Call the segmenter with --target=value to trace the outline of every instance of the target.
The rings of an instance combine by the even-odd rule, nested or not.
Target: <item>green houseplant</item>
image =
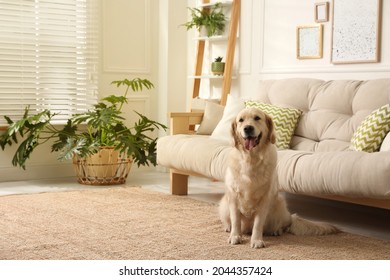
[[[201,8],[203,9],[195,8],[188,8],[191,13],[191,20],[183,24],[188,30],[195,28],[201,33],[201,29],[205,27],[207,36],[209,37],[223,33],[224,31],[227,19],[223,11],[222,7],[222,3],[219,2],[209,8]]]
[[[51,148],[51,152],[59,152],[59,160],[73,159],[73,163],[78,164],[77,170],[82,173],[79,177],[79,182],[89,184],[108,184],[123,183],[130,169],[128,165],[134,161],[138,166],[151,164],[156,165],[156,138],[151,137],[150,133],[156,129],[166,129],[165,125],[152,120],[143,115],[138,113],[139,119],[132,127],[125,126],[122,114],[123,105],[127,102],[130,88],[133,92],[141,91],[145,88],[150,89],[154,86],[149,80],[136,78],[131,80],[126,79],[111,82],[118,87],[124,86],[126,90],[122,96],[112,95],[103,98],[89,111],[71,116],[64,127],[60,128],[50,123],[56,114],[48,110],[31,113],[27,106],[22,119],[15,121],[4,115],[9,126],[4,134],[0,135],[0,146],[3,150],[8,146],[15,144],[19,145],[12,160],[12,165],[26,168],[26,162],[36,147],[43,144],[52,139],[53,141]],[[92,175],[86,174],[94,167],[107,167],[102,171],[93,171]],[[100,159],[100,163],[91,163],[94,156]],[[118,180],[118,171],[127,173]],[[108,156],[102,154],[102,150],[110,150]],[[101,162],[105,157],[111,161],[107,163]],[[109,181],[103,177],[110,177]],[[20,144],[18,138],[22,138]],[[94,178],[89,181],[89,177]]]
[[[211,63],[211,72],[215,75],[223,75],[225,66],[225,62],[222,62],[223,57],[219,56],[216,58],[215,58],[214,62]]]

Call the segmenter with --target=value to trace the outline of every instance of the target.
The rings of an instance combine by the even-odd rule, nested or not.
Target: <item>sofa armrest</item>
[[[170,114],[169,112],[170,121],[171,135],[180,134],[191,134],[195,133],[194,128],[195,125],[201,123],[203,116],[203,112],[171,112]]]

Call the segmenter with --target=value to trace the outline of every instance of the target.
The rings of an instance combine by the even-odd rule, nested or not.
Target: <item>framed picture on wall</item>
[[[297,43],[297,59],[309,59],[322,58],[323,46],[323,29],[322,24],[314,24],[316,25],[298,26],[296,31]]]
[[[331,62],[334,64],[357,63],[368,63],[379,62],[380,48],[380,32],[381,10],[381,0],[333,0],[333,12]]]
[[[329,2],[323,2],[319,3],[315,3],[315,22],[319,23],[322,22],[327,22],[329,19]]]

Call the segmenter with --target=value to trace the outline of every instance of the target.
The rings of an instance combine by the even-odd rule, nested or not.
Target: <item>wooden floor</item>
[[[290,211],[306,218],[330,222],[338,226],[344,231],[385,240],[390,241],[390,211],[382,209],[328,200],[305,196],[289,194],[285,194]],[[0,183],[0,195],[9,195],[16,194],[74,190],[92,188],[105,188],[100,186],[96,187],[86,186],[78,184],[74,178],[61,178],[47,180],[6,182]],[[188,196],[194,199],[210,202],[217,205],[224,192],[224,185],[220,182],[213,182],[202,178],[190,177],[189,182],[189,192]],[[148,189],[169,194],[169,173],[153,171],[144,171],[132,172],[127,181],[127,185],[138,185]]]

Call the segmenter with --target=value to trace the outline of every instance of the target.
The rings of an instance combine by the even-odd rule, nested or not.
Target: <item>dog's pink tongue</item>
[[[249,139],[245,139],[245,149],[250,150],[256,145],[256,139],[254,138],[247,138]]]

